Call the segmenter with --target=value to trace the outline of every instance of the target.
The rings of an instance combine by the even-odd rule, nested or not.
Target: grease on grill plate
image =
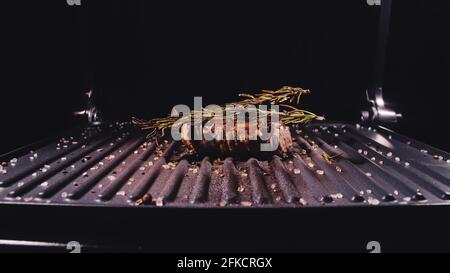
[[[450,204],[450,156],[446,153],[402,136],[383,128],[368,128],[360,126],[337,124],[317,125],[311,124],[300,130],[291,130],[294,142],[291,154],[286,157],[274,156],[268,159],[258,158],[245,159],[198,157],[190,155],[186,146],[181,143],[165,141],[159,142],[146,140],[145,136],[128,124],[116,124],[107,126],[86,129],[29,151],[25,151],[10,158],[3,158],[0,170],[0,198],[2,203],[62,204],[100,206],[185,207],[238,207],[242,208],[275,207],[366,206],[397,205]]]

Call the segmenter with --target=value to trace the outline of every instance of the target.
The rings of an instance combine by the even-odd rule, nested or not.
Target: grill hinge
[[[86,116],[89,124],[92,125],[100,125],[102,122],[101,113],[96,106],[94,100],[93,91],[91,90],[85,94],[87,98],[86,107],[84,110],[82,110],[74,113],[75,116]]]
[[[389,108],[386,104],[383,97],[383,92],[382,88],[377,88],[372,91],[366,90],[367,101],[370,105],[369,109],[365,110],[361,112],[361,117],[363,122],[374,123],[374,124],[383,123],[397,123],[402,116],[402,114],[398,113],[394,110]]]
[[[402,114],[398,113],[392,108],[387,106],[383,97],[384,72],[387,48],[390,26],[390,21],[392,4],[392,0],[382,0],[380,4],[381,8],[380,13],[378,39],[377,43],[375,63],[373,79],[370,89],[366,91],[367,100],[369,107],[361,112],[361,118],[363,122],[376,124],[383,123],[397,123],[402,116]]]

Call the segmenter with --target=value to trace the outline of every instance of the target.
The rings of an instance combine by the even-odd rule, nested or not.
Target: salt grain
[[[392,157],[393,155],[392,151],[391,153],[390,151],[388,154],[387,152],[387,157]]]
[[[405,166],[408,167],[410,166],[410,163],[409,162],[405,162]]]
[[[308,163],[308,167],[310,168],[314,168],[316,166],[312,163]]]
[[[44,182],[39,185],[42,187],[47,187],[48,186],[48,182]]]
[[[164,206],[164,202],[163,198],[157,198],[155,203],[157,204],[155,205],[161,207]]]
[[[402,160],[398,157],[396,157],[395,160],[396,162],[400,162]]]
[[[111,181],[117,180],[116,179],[116,177],[112,175],[109,175],[107,178]]]
[[[126,192],[124,191],[120,191],[115,194],[118,196],[125,196],[126,194]]]
[[[294,174],[298,175],[302,172],[301,171],[300,169],[294,169]]]
[[[272,191],[276,193],[280,191],[280,190],[277,185],[277,183],[276,185],[275,183],[271,185],[271,189],[274,190]]]
[[[322,170],[317,170],[316,173],[320,175],[324,175],[326,173]]]
[[[252,202],[246,201],[242,201],[241,204],[242,206],[246,207],[250,207],[254,204]]]
[[[68,193],[67,192],[63,192],[61,195],[62,198],[67,198],[68,197]]]
[[[370,173],[366,173],[366,176],[371,177],[372,177],[372,174]]]
[[[344,198],[343,194],[339,193],[335,194],[330,195],[331,198],[336,199],[343,199]]]
[[[301,198],[299,201],[299,203],[303,206],[307,206],[308,204],[308,203],[305,199]]]
[[[377,199],[370,197],[368,198],[368,202],[371,206],[372,205],[376,206],[380,204],[380,201]]]

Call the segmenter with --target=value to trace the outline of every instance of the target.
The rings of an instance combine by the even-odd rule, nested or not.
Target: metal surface
[[[90,125],[100,125],[102,122],[101,113],[95,104],[93,95],[94,95],[92,90],[88,91],[90,92],[85,93],[86,99],[86,109],[79,111],[78,111],[73,114],[76,116],[86,116],[87,120]]]
[[[379,26],[375,60],[374,73],[373,78],[368,90],[366,92],[367,102],[370,106],[361,112],[361,118],[363,122],[372,124],[389,123],[397,123],[402,116],[402,115],[386,105],[383,95],[384,79],[384,74],[388,41],[389,35],[392,4],[392,0],[383,0],[381,3],[381,8]]]
[[[1,158],[3,165],[0,176],[0,205],[26,204],[50,206],[132,207],[136,206],[154,208],[164,207],[187,208],[281,208],[419,205],[450,205],[450,154],[379,127],[371,128],[342,124],[330,124],[310,125],[303,129],[295,130],[295,143],[292,156],[288,158],[275,157],[270,160],[256,159],[243,160],[198,158],[187,156],[185,147],[177,143],[146,141],[144,134],[125,123],[99,127],[93,127],[30,151],[25,149],[17,158]],[[325,152],[335,160],[330,164],[323,157]]]
[[[387,106],[383,96],[383,92],[382,88],[378,88],[371,92],[368,91],[366,92],[367,100],[370,106],[369,109],[365,110],[361,112],[361,118],[363,122],[368,123],[376,124],[383,123],[396,123],[404,116]]]
[[[384,83],[384,75],[386,59],[391,22],[392,4],[392,0],[382,0],[380,8],[380,16],[379,21],[378,32],[377,45],[375,55],[375,63],[373,81],[370,87],[372,89],[383,87]]]

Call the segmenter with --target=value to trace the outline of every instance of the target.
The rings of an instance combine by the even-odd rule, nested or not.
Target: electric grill
[[[18,158],[3,157],[4,165],[0,183],[2,188],[1,195],[4,204],[18,204],[132,207],[141,205],[145,207],[206,208],[223,207],[290,208],[333,206],[377,206],[450,204],[450,155],[444,152],[400,135],[382,127],[368,127],[334,123],[308,126],[296,132],[297,151],[291,160],[283,160],[276,156],[269,160],[262,161],[254,158],[242,162],[228,158],[223,161],[211,161],[208,157],[195,161],[180,157],[186,148],[176,142],[158,143],[146,140],[145,136],[128,124],[113,124],[108,126],[90,127],[44,145],[17,151]],[[329,164],[321,157],[324,153],[340,156],[334,164]]]
[[[100,113],[90,99],[86,109],[76,113],[88,116],[89,125],[71,130],[54,138],[30,145],[0,157],[0,209],[2,217],[0,243],[6,250],[66,250],[70,241],[80,242],[83,250],[98,251],[130,250],[135,251],[228,251],[344,250],[363,249],[367,242],[385,235],[388,247],[390,242],[400,243],[402,251],[415,244],[429,245],[434,239],[446,242],[444,216],[450,201],[450,154],[390,130],[379,123],[396,123],[402,116],[384,104],[382,89],[382,70],[385,63],[377,63],[375,84],[367,93],[370,108],[362,112],[362,123],[315,123],[302,127],[292,127],[294,143],[293,154],[287,159],[276,156],[272,158],[224,159],[186,157],[186,147],[180,143],[163,139],[147,139],[146,134],[127,122],[101,122]],[[383,1],[379,54],[378,59],[383,60],[391,1]],[[440,227],[433,227],[436,233],[426,235],[406,230],[401,225],[413,225],[417,231],[432,220],[440,212]],[[325,153],[335,158],[331,165],[322,158]],[[433,214],[426,213],[433,208]]]

